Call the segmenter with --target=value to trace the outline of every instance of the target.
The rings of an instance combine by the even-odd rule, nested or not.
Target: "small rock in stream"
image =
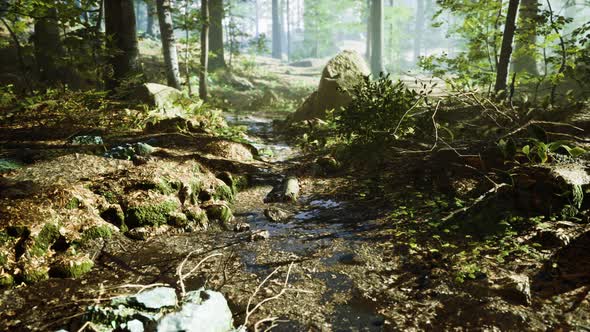
[[[258,241],[266,240],[270,238],[270,233],[266,230],[257,230],[259,231],[254,231],[250,236],[250,240],[251,242]]]
[[[169,287],[157,287],[145,291],[141,293],[130,298],[129,302],[139,306],[139,307],[150,310],[159,310],[163,308],[176,306],[177,302],[177,298],[176,293],[174,289]]]
[[[248,223],[244,222],[238,222],[234,227],[234,231],[237,232],[245,232],[250,230],[250,226]]]
[[[275,207],[271,207],[264,210],[264,214],[266,218],[273,222],[282,222],[286,221],[289,217],[289,213],[281,209]]]

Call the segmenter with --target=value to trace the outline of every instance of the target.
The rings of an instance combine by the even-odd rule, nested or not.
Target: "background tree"
[[[536,43],[537,35],[537,26],[539,23],[539,5],[538,0],[521,0],[518,18],[518,31],[517,31],[513,64],[513,71],[520,73],[524,72],[534,76],[540,75],[537,66],[536,52],[537,47]]]
[[[209,5],[208,0],[201,0],[201,18],[202,22],[201,35],[201,50],[200,63],[201,65],[199,79],[199,96],[202,100],[206,101],[208,96],[207,75],[208,69],[208,61],[209,43],[208,39],[209,33]]]
[[[109,58],[109,62],[113,70],[113,75],[107,81],[107,89],[113,89],[120,85],[123,80],[131,78],[136,75],[141,73],[141,68],[138,59],[139,53],[135,22],[135,14],[133,4],[133,0],[105,0],[105,24],[107,37],[107,49],[112,50],[112,54]]]
[[[496,94],[505,95],[507,87],[508,69],[512,52],[512,46],[516,29],[516,18],[519,4],[519,0],[510,0],[509,3],[508,8],[502,41],[497,70],[495,87],[494,89]]]
[[[210,51],[213,56],[209,60],[209,70],[213,71],[222,68],[226,67],[224,52],[224,33],[223,29],[224,7],[224,0],[210,0],[210,15],[209,38]]]
[[[282,33],[281,18],[279,4],[279,0],[272,0],[272,57],[279,60],[282,56]]]
[[[150,36],[151,37],[155,37],[155,18],[157,10],[156,7],[155,0],[145,0],[146,4],[146,10],[147,14],[146,21],[146,35]]]
[[[34,44],[35,56],[39,71],[40,79],[45,82],[53,83],[59,81],[61,76],[59,72],[59,62],[64,54],[60,33],[58,18],[56,8],[44,8],[37,12],[38,17],[35,21],[34,28],[34,34],[33,38]]]
[[[382,72],[384,71],[383,64],[383,24],[384,20],[383,11],[383,0],[372,0],[370,21],[372,26],[371,33],[371,70],[372,74],[376,77]]]
[[[424,30],[425,8],[424,0],[417,0],[416,2],[417,4],[415,21],[414,38],[414,59],[420,58],[422,46],[422,41]]]
[[[179,67],[174,29],[171,12],[171,0],[156,0],[159,22],[162,46],[163,54],[166,67],[166,74],[168,85],[177,89],[181,88]]]

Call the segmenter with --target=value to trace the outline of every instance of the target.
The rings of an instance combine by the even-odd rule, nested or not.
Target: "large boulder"
[[[350,92],[357,84],[361,83],[363,76],[369,75],[370,71],[364,59],[355,51],[345,50],[330,60],[326,65],[323,71],[318,90],[311,94],[299,108],[292,117],[292,121],[298,121],[309,120],[314,118],[325,119],[327,110],[336,109],[349,104],[352,100]]]
[[[136,88],[131,95],[130,99],[147,105],[155,109],[165,117],[170,117],[177,116],[182,114],[182,109],[175,104],[184,96],[180,90],[167,86],[155,83],[145,83]]]

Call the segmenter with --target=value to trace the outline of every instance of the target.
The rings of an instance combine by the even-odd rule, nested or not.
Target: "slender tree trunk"
[[[287,61],[290,61],[291,45],[291,40],[290,21],[290,0],[286,0],[286,29],[287,37],[286,41],[287,47]]]
[[[383,0],[372,0],[371,16],[370,20],[372,23],[371,35],[372,39],[371,44],[371,70],[374,77],[378,77],[379,74],[384,71],[383,64],[383,27],[384,23],[383,8]]]
[[[276,59],[281,59],[282,55],[282,45],[281,41],[282,37],[282,32],[280,20],[279,0],[272,0],[272,57]]]
[[[214,55],[209,61],[209,70],[213,71],[222,68],[226,67],[224,55],[224,39],[223,26],[224,8],[223,0],[210,0],[210,15],[209,40],[210,52]]]
[[[166,73],[168,85],[177,89],[181,89],[180,76],[176,44],[172,17],[171,12],[171,0],[156,0],[160,31],[163,53],[166,66]]]
[[[367,61],[371,61],[371,43],[372,39],[371,35],[372,27],[371,13],[372,13],[371,7],[372,0],[367,0],[367,20],[366,43],[365,56]]]
[[[61,77],[59,67],[59,62],[64,53],[60,36],[57,14],[56,8],[46,9],[42,14],[43,17],[36,20],[34,26],[34,43],[35,57],[37,62],[41,81],[52,83],[58,82]]]
[[[495,86],[494,91],[500,97],[506,96],[508,69],[512,52],[512,45],[516,28],[516,18],[519,4],[519,0],[510,0],[504,30],[499,60],[497,69]]]
[[[425,15],[424,6],[425,8],[424,0],[417,0],[417,5],[415,26],[414,45],[414,60],[416,61],[421,56],[422,42],[424,26],[424,21]]]
[[[146,35],[150,36],[151,37],[155,37],[155,18],[157,9],[156,8],[155,0],[146,0],[147,11],[146,24]]]
[[[204,101],[206,101],[208,96],[207,77],[208,65],[208,61],[209,43],[208,39],[209,31],[209,5],[208,0],[201,0],[201,17],[202,21],[201,40],[201,54],[200,58],[201,68],[199,79],[199,97]]]
[[[524,72],[535,76],[539,75],[536,59],[536,50],[537,24],[539,4],[537,0],[521,0],[518,18],[519,26],[518,33],[516,37],[515,50],[513,65],[513,70],[518,73]]]
[[[138,60],[139,54],[135,23],[135,15],[133,5],[133,0],[105,0],[105,19],[106,33],[109,37],[107,45],[108,49],[114,51],[114,54],[109,58],[109,62],[113,69],[113,76],[107,80],[107,89],[113,89],[119,86],[121,81],[141,73],[140,65]]]
[[[255,37],[258,38],[260,34],[259,31],[259,20],[260,22],[259,13],[259,5],[258,0],[255,0]]]

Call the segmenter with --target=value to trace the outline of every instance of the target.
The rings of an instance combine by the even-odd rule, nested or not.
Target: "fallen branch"
[[[502,184],[497,184],[492,188],[477,198],[475,200],[470,206],[466,206],[455,210],[441,220],[442,222],[446,222],[452,219],[461,213],[464,213],[480,204],[488,199],[488,197],[498,192],[498,190],[509,185],[505,183],[500,183]]]
[[[178,283],[181,288],[181,294],[183,298],[186,294],[186,290],[184,280],[199,269],[202,264],[209,259],[218,256],[224,255],[220,253],[215,253],[208,256],[202,259],[195,267],[191,269],[188,273],[184,274],[183,273],[184,266],[192,254],[193,254],[199,250],[195,250],[190,252],[184,259],[178,267],[176,273],[179,278]]]
[[[314,293],[310,291],[292,288],[288,288],[290,275],[294,263],[291,263],[287,271],[287,275],[283,284],[283,287],[280,292],[273,296],[265,299],[261,301],[252,308],[251,309],[252,302],[261,289],[270,279],[274,275],[279,271],[280,267],[276,269],[272,272],[259,284],[254,292],[250,297],[247,304],[246,311],[246,315],[243,326],[247,326],[251,315],[263,305],[268,302],[275,300],[279,298],[285,294],[290,291],[300,293]],[[260,321],[255,324],[255,330],[257,331],[260,324],[264,322],[271,322],[274,326],[276,319],[272,318],[266,318]]]

